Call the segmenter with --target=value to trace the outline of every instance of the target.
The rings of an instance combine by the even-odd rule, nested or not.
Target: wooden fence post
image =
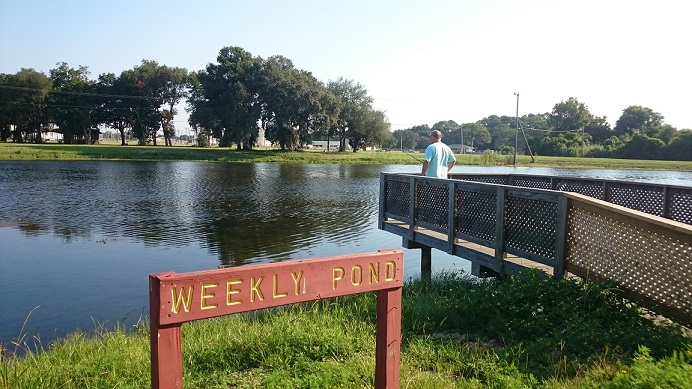
[[[159,322],[160,312],[161,307],[160,300],[160,278],[149,276],[150,290],[150,346],[151,368],[151,388],[172,388],[176,389],[183,388],[182,375],[183,377],[182,364],[182,348],[181,323],[165,326],[161,326]]]
[[[375,389],[398,389],[400,380],[400,355],[402,292],[402,288],[377,291],[377,306],[376,359]]]

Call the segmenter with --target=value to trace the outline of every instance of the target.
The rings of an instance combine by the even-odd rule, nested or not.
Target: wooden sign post
[[[162,273],[150,275],[150,304],[151,388],[183,388],[181,324],[185,322],[279,306],[372,291],[377,291],[377,302],[375,388],[399,388],[401,321],[401,304],[403,281],[403,252],[399,250],[385,250],[373,253],[339,256],[305,260],[186,273]]]

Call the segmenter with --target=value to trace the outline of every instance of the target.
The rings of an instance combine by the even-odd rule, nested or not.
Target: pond
[[[102,326],[133,326],[148,313],[148,274],[168,271],[183,272],[233,266],[377,251],[383,248],[401,248],[401,238],[377,229],[379,172],[418,172],[419,166],[367,165],[235,164],[191,162],[75,161],[0,161],[0,343],[36,336],[45,348],[51,340],[76,330],[91,331]],[[454,172],[534,174],[650,182],[674,185],[690,185],[692,172],[559,169],[458,166]],[[433,272],[451,269],[470,271],[470,262],[433,250]],[[419,250],[404,250],[406,279],[419,277],[420,254]]]

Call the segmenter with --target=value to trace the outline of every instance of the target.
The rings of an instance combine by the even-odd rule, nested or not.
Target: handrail
[[[692,323],[692,226],[580,194],[468,180],[438,179],[406,174],[381,173],[379,228],[396,234],[411,242],[440,250],[466,259],[477,265],[503,273],[513,273],[527,267],[542,266],[558,278],[567,273],[596,280],[611,280],[629,295],[635,296],[657,311],[684,323]],[[519,181],[525,177],[495,177],[501,179]],[[618,182],[608,181],[607,186],[618,187]],[[560,181],[561,177],[550,177],[552,183]],[[692,190],[692,188],[668,187],[677,189]]]
[[[497,271],[503,267],[503,258],[508,254],[528,259],[556,269],[558,275],[562,274],[562,264],[564,255],[566,203],[559,192],[549,190],[533,189],[466,181],[431,178],[414,175],[381,173],[380,229],[390,229],[411,241],[426,240],[420,229],[446,235],[444,246],[437,242],[429,242],[430,246],[455,255],[462,253],[473,255],[476,263]],[[490,249],[488,253],[477,255],[455,245],[456,241],[465,241]],[[383,222],[388,219],[405,223],[406,227],[387,225]],[[504,266],[514,266],[505,262]]]
[[[463,173],[449,173],[449,179],[455,179],[498,184],[531,188],[548,189],[577,193],[661,217],[692,225],[692,187],[688,187],[637,182],[628,182],[613,180],[516,174],[485,174]]]

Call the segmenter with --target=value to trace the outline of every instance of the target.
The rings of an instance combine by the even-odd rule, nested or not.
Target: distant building
[[[312,143],[306,148],[310,148],[318,150],[326,150],[327,148],[327,142],[329,141],[324,140],[326,141],[312,141]],[[340,144],[338,140],[330,140],[329,143],[329,150],[338,150],[339,148],[339,144]],[[346,143],[346,147],[347,151],[352,149],[347,139]]]
[[[471,154],[475,153],[476,149],[467,145],[463,145],[463,153],[462,150],[462,145],[460,144],[448,144],[448,145],[455,153],[466,154]]]
[[[63,139],[63,134],[61,133],[51,131],[47,131],[42,133],[42,138],[44,142],[49,141],[54,141],[58,143],[62,143]]]

